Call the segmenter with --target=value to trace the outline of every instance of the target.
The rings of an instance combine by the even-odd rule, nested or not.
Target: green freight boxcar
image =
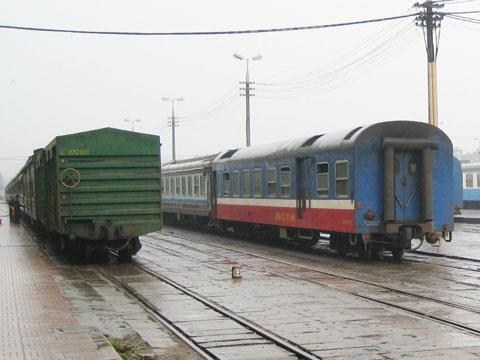
[[[43,149],[36,150],[25,166],[17,177],[23,182],[23,194],[34,194],[35,199],[28,204],[24,204],[26,218],[39,225],[61,241],[62,247],[84,249],[88,252],[97,248],[111,248],[124,257],[129,257],[140,249],[139,236],[160,229],[162,223],[160,167],[160,141],[158,136],[149,135],[109,128],[96,130],[57,137]],[[9,190],[7,185],[7,196],[15,196]]]

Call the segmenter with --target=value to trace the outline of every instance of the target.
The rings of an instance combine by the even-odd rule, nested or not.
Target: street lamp
[[[172,159],[173,163],[176,159],[175,146],[175,127],[178,126],[175,119],[174,104],[177,101],[183,101],[183,97],[173,98],[162,97],[162,101],[170,101],[171,103],[172,110],[171,117],[168,118],[171,119],[172,135]]]
[[[234,53],[233,56],[234,58],[242,61],[245,60],[246,64],[245,88],[241,88],[241,90],[245,90],[245,94],[240,95],[245,96],[246,100],[246,145],[248,148],[251,144],[250,133],[250,97],[255,95],[254,94],[250,94],[250,90],[255,90],[252,88],[250,88],[250,84],[254,83],[249,81],[249,62],[254,61],[261,60],[262,56],[259,54],[255,56],[250,58],[246,58],[242,56],[242,55],[238,53]]]
[[[478,146],[477,150],[478,156],[478,160],[480,163],[480,138],[478,137],[474,137],[473,140],[478,141]]]
[[[131,124],[131,131],[134,132],[134,123],[137,122],[141,122],[141,119],[130,120],[128,119],[124,119],[125,122],[130,122]]]

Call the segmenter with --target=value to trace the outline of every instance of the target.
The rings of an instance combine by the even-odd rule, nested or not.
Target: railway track
[[[454,260],[469,261],[475,263],[479,263],[480,265],[480,259],[471,258],[460,256],[444,254],[436,253],[432,253],[424,251],[418,250],[414,250],[416,251],[409,252],[411,253],[429,257],[441,258],[445,258]]]
[[[479,259],[443,254],[437,254],[419,250],[405,252],[406,253],[402,261],[410,261],[420,263],[426,263],[438,266],[452,268],[469,271],[478,272],[480,267],[475,264],[480,263]],[[302,247],[297,244],[284,241],[274,243],[275,246],[288,248],[297,252],[311,254],[313,253],[324,256],[326,255],[335,257],[340,256],[335,251],[330,249],[327,244],[323,244],[321,239],[318,244],[313,247]],[[429,258],[439,258],[459,261],[471,261],[473,264],[469,267],[456,264],[441,263],[428,261]],[[187,227],[187,230],[191,230],[208,234],[212,234],[201,227],[195,227],[191,229]],[[375,261],[380,261],[391,262],[393,259],[389,256],[383,258],[375,259]],[[233,237],[242,241],[248,242],[250,241],[234,235]],[[230,234],[226,234],[228,237]]]
[[[472,272],[473,275],[476,276],[480,270],[480,260],[478,259],[464,257],[451,255],[430,253],[431,252],[417,251],[412,251],[407,254],[404,259],[412,262],[429,264],[446,268],[451,268],[466,271]],[[444,261],[440,263],[438,260]],[[461,264],[457,263],[461,260]]]
[[[289,249],[293,249],[296,251],[310,254],[315,253],[320,255],[341,256],[335,251],[330,249],[327,244],[323,243],[321,239],[315,247],[302,247],[295,243],[286,241],[278,242],[274,242],[275,246],[282,247],[286,247]],[[480,263],[480,259],[444,254],[440,254],[419,250],[412,251],[407,251],[404,258],[401,260],[405,261],[426,262],[421,260],[423,259],[408,257],[412,254],[425,257],[423,258],[441,258],[453,260],[470,261],[473,263]],[[200,226],[186,226],[183,228],[180,224],[179,228],[189,231],[195,231],[210,235],[213,233]],[[474,269],[455,265],[443,264],[435,263],[435,265],[450,267],[471,271],[477,271],[479,270],[476,266]],[[241,241],[250,242],[249,240],[239,237],[234,234],[228,234],[227,232],[226,236],[241,240]],[[380,261],[390,262],[393,260],[388,254],[386,257],[375,260]]]
[[[143,271],[162,283],[167,285],[174,289],[190,300],[190,307],[193,301],[203,306],[205,310],[198,310],[204,314],[210,312],[215,316],[208,316],[214,322],[209,325],[222,324],[214,335],[206,336],[200,331],[197,335],[194,330],[187,330],[181,325],[182,321],[172,319],[179,314],[169,314],[155,305],[153,300],[143,294],[125,280],[110,274],[104,270],[97,270],[103,277],[129,296],[142,304],[149,314],[169,329],[189,346],[206,359],[224,359],[221,349],[239,347],[240,355],[245,356],[241,347],[256,346],[270,347],[274,354],[278,352],[278,359],[288,359],[295,358],[300,359],[317,360],[322,358],[299,345],[289,341],[278,335],[240,316],[234,312],[192,291],[161,274],[141,264],[132,263],[131,265]],[[203,317],[198,322],[206,321]],[[231,329],[235,329],[233,335]]]
[[[286,261],[273,258],[269,256],[263,256],[253,252],[240,250],[221,245],[196,240],[194,242],[220,249],[265,260],[271,262],[296,268],[298,270],[307,271],[331,277],[348,283],[344,286],[324,282],[290,274],[284,273],[275,275],[305,281],[348,293],[354,296],[404,311],[409,313],[472,333],[480,337],[480,327],[474,326],[451,319],[447,317],[436,315],[436,313],[444,314],[451,312],[452,308],[464,311],[476,316],[480,315],[480,308],[443,300],[438,298],[433,297],[410,292],[378,283],[364,280],[334,272],[316,269],[309,266],[298,265],[291,261]],[[414,303],[419,304],[418,308],[403,305],[398,302],[394,302],[370,295],[368,290],[374,290],[370,293],[380,290],[391,295],[404,300],[415,300]],[[152,238],[161,239],[166,242],[170,242],[174,244],[184,246],[199,252],[210,253],[192,246],[167,239],[158,235],[151,234],[143,238],[143,243],[148,246],[160,250],[164,250],[155,243],[145,239]],[[438,311],[427,311],[421,310],[422,305],[429,305]],[[175,239],[184,240],[189,240],[181,236],[175,235],[168,235]],[[356,290],[351,290],[351,283],[358,285]]]

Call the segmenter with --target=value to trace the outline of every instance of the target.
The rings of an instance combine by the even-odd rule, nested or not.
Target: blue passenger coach
[[[316,243],[321,234],[329,233],[330,247],[342,253],[354,250],[362,256],[369,254],[374,255],[382,250],[391,251],[395,258],[401,258],[405,249],[411,248],[411,239],[424,238],[430,242],[436,242],[442,237],[450,241],[453,228],[454,200],[452,143],[443,131],[429,124],[410,121],[389,121],[326,134],[312,134],[306,137],[274,143],[224,151],[215,156],[179,161],[162,167],[164,182],[164,211],[177,216],[205,216],[212,223],[242,231],[249,226],[257,232],[265,230],[275,236],[310,244]],[[205,187],[205,196],[195,190],[197,181]]]
[[[187,215],[201,218],[210,217],[212,208],[210,193],[211,194],[210,184],[211,164],[218,154],[214,154],[193,159],[188,159],[167,163],[162,166],[163,190],[163,211],[167,217],[173,215],[178,218],[182,215]]]
[[[463,180],[463,192],[464,208],[469,209],[480,209],[480,162],[476,163],[462,164]]]

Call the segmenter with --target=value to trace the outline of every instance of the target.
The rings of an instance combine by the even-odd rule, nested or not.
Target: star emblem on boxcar
[[[63,186],[69,188],[73,188],[79,185],[80,181],[80,173],[77,169],[71,168],[67,168],[62,171],[60,176],[60,180]]]

